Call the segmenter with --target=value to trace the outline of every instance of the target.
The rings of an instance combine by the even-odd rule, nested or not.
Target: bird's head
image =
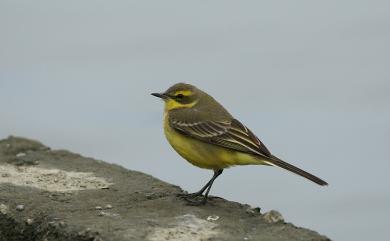
[[[196,105],[201,97],[203,92],[194,86],[189,84],[183,83],[178,83],[168,88],[164,93],[152,93],[151,95],[161,98],[165,103],[165,110],[168,111],[175,109],[184,108],[191,108]]]

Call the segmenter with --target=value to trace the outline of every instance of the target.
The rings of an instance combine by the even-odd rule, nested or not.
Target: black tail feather
[[[310,180],[319,185],[323,186],[328,185],[328,183],[321,179],[305,171],[282,160],[274,156],[273,156],[267,161],[274,165],[285,169]]]

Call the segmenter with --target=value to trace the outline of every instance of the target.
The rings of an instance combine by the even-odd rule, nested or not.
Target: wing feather
[[[263,156],[269,158],[272,156],[268,149],[265,146],[249,129],[237,120],[235,119],[229,122],[217,121],[213,121],[185,122],[170,118],[169,122],[171,127],[182,134],[205,142],[221,146],[222,147],[246,153]]]

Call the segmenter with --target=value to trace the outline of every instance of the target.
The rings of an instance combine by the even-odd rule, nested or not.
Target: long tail
[[[273,156],[265,162],[271,165],[280,167],[292,172],[296,174],[306,178],[316,183],[321,186],[328,185],[328,183],[321,179],[307,172],[280,159],[275,156]]]

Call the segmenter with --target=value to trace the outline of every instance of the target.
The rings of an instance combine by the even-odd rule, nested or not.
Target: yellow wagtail
[[[202,189],[197,192],[183,195],[187,200],[193,204],[205,204],[210,190],[215,179],[222,174],[224,168],[236,165],[268,165],[280,167],[304,177],[320,185],[327,185],[327,182],[301,169],[283,161],[270,153],[264,144],[244,125],[236,119],[220,104],[212,97],[206,93],[192,85],[183,83],[179,83],[174,85],[163,93],[151,93],[165,101],[164,120],[164,131],[167,139],[176,152],[192,164],[199,167],[214,170],[214,175],[210,180]],[[195,198],[202,195],[205,191],[205,194],[201,200]]]

